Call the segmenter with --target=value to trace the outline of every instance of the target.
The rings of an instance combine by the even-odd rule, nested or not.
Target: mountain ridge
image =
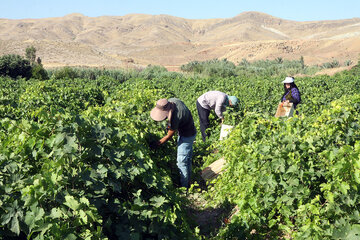
[[[358,60],[360,51],[360,18],[355,18],[340,20],[306,21],[302,22],[278,18],[265,13],[249,11],[241,13],[231,18],[195,19],[187,19],[164,14],[157,15],[143,14],[130,14],[122,16],[110,16],[88,17],[80,13],[69,14],[62,17],[35,19],[0,19],[0,54],[6,54],[13,53],[23,55],[27,46],[32,45],[36,47],[38,55],[43,61],[44,67],[65,66],[137,67],[150,64],[168,66],[179,66],[190,61],[201,61],[216,58],[225,58],[236,63],[245,58],[250,61],[280,57],[286,59],[298,59],[303,56],[306,64],[319,64],[336,59],[340,61],[350,60],[354,62]]]

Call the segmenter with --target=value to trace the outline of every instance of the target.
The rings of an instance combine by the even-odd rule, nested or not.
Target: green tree
[[[302,55],[300,58],[300,63],[303,70],[305,67],[304,58]]]
[[[40,57],[37,58],[37,63],[40,65],[42,65],[42,61]]]
[[[0,76],[9,76],[13,78],[22,77],[24,77],[28,79],[31,77],[31,73],[32,69],[29,61],[25,59],[22,56],[18,55],[10,54],[8,55],[4,55],[0,57]]]
[[[31,47],[27,47],[26,50],[26,59],[30,61],[30,62],[32,66],[35,62],[36,56],[36,48],[33,46],[29,46]]]

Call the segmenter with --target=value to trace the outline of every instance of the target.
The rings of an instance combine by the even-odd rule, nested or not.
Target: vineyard
[[[222,239],[358,239],[360,233],[360,69],[358,65],[349,70],[330,76],[326,75],[296,78],[296,83],[302,95],[302,102],[298,106],[299,115],[292,118],[275,118],[274,114],[283,92],[282,80],[286,76],[283,71],[276,75],[255,72],[225,75],[215,73],[211,75],[173,73],[152,65],[139,73],[93,71],[78,73],[71,69],[49,72],[49,80],[0,77],[0,239]],[[150,141],[163,137],[165,125],[151,120],[149,113],[158,99],[176,97],[182,100],[192,112],[198,132],[194,148],[192,186],[187,194],[179,185],[176,163],[176,143],[174,139],[155,151],[149,148]],[[235,126],[228,139],[218,142],[220,125],[214,113],[210,115],[210,138],[205,144],[201,141],[195,100],[203,93],[210,90],[219,90],[238,97],[241,103],[235,108],[229,108],[225,114],[225,123]],[[224,206],[228,209],[218,219],[219,226],[208,232],[198,224],[188,209],[195,208],[188,196],[196,192],[206,204],[203,208],[215,209]],[[225,172],[211,182],[203,183],[198,172],[222,156],[226,159]]]

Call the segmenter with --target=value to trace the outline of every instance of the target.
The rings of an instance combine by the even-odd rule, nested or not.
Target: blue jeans
[[[192,163],[193,143],[195,139],[196,135],[197,134],[194,135],[189,137],[179,136],[178,139],[177,146],[178,144],[177,151],[177,165],[179,169],[180,175],[180,182],[182,187],[187,187],[187,189],[190,185],[190,179]]]

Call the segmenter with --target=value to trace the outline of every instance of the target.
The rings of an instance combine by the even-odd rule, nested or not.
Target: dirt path
[[[207,201],[202,197],[201,193],[192,193],[187,196],[187,198],[189,201],[189,206],[188,213],[191,218],[198,227],[199,227],[201,235],[206,237],[206,239],[213,237],[217,235],[219,229],[226,224],[226,220],[231,210],[231,206],[220,206],[216,208],[207,207]]]

